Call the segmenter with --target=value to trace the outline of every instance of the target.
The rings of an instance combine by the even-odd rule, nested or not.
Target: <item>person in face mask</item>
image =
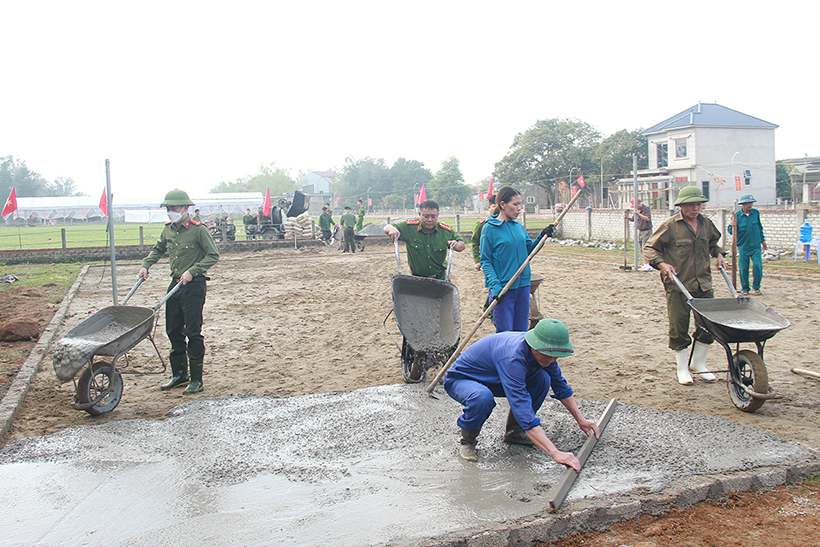
[[[205,350],[202,332],[203,310],[206,297],[206,272],[220,259],[217,247],[207,227],[197,220],[188,217],[188,207],[194,205],[185,191],[172,189],[166,196],[161,206],[166,208],[169,218],[157,242],[142,263],[138,277],[148,280],[150,267],[168,251],[172,281],[169,287],[169,291],[181,281],[182,286],[166,303],[166,331],[172,347],[169,359],[172,371],[172,379],[160,388],[165,389],[187,386],[183,393],[190,394],[203,390],[202,376]]]

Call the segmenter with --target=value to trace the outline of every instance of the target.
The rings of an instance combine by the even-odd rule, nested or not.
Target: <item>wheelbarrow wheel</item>
[[[756,352],[749,350],[741,350],[734,357],[734,365],[729,372],[728,385],[729,393],[733,403],[740,410],[746,412],[754,412],[764,404],[766,400],[750,396],[737,382],[752,389],[756,393],[767,394],[769,387],[767,370],[762,358]]]
[[[92,416],[97,416],[113,410],[120,402],[123,390],[123,384],[121,374],[113,369],[108,362],[96,362],[85,368],[77,382],[76,393],[77,402],[81,405],[87,405],[100,398],[95,404],[83,409]]]
[[[427,371],[421,362],[415,364],[415,351],[408,345],[406,339],[404,341],[403,339],[401,360],[402,370],[402,375],[405,383],[418,383],[426,381]]]
[[[358,252],[362,252],[364,249],[364,242],[361,240],[356,239],[358,240],[355,241],[356,249]]]

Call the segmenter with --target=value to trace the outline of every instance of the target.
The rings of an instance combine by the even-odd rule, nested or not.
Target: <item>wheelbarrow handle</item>
[[[144,280],[144,278],[140,277],[134,286],[128,294],[122,303],[122,305],[125,305],[131,297],[136,291],[142,283]]]
[[[158,311],[166,301],[178,291],[181,286],[184,283],[180,280],[174,287],[174,288],[170,290],[160,302],[153,308],[154,312]]]
[[[721,267],[720,270],[724,279],[728,286],[734,298],[736,298],[739,296],[727,273],[725,269]]]
[[[687,300],[691,300],[694,298],[689,291],[685,287],[679,279],[674,272],[670,271],[669,275],[677,285],[681,292],[686,296]]]
[[[398,273],[400,276],[402,273],[401,261],[400,256],[399,249],[398,240],[394,242],[397,265]]]

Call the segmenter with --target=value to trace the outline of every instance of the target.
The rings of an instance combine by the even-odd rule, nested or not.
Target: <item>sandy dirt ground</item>
[[[243,393],[285,396],[346,390],[401,381],[399,352],[382,324],[391,308],[390,277],[396,273],[395,255],[390,247],[375,244],[354,255],[316,247],[226,255],[211,271],[204,325],[207,349],[203,392],[193,397]],[[761,429],[816,450],[820,449],[820,381],[790,373],[791,366],[820,370],[820,314],[820,281],[764,279],[765,294],[761,299],[788,318],[793,324],[766,343],[765,360],[771,384],[783,399],[769,401],[755,413],[742,413],[731,404],[724,373],[712,384],[699,381],[688,387],[676,383],[673,352],[667,348],[665,302],[657,273],[620,271],[617,264],[555,258],[547,247],[533,262],[533,272],[547,276],[537,294],[542,312],[567,323],[577,352],[560,363],[578,399],[605,401],[615,397],[622,402],[656,409],[677,410],[721,416]],[[162,418],[168,410],[188,399],[179,390],[161,391],[158,387],[167,375],[124,375],[124,397],[114,412],[94,418],[70,408],[74,385],[58,383],[48,357],[12,430],[11,439],[53,432],[67,426],[133,418]],[[483,276],[475,270],[468,250],[454,255],[452,281],[460,289],[462,333],[466,334],[480,317],[484,293]],[[110,279],[103,267],[90,268],[66,316],[65,331],[111,303]],[[166,291],[167,261],[153,267],[151,276],[128,304],[153,307]],[[130,362],[119,360],[124,371],[157,372],[161,365],[148,339],[130,353]],[[119,294],[125,295],[136,278],[137,264],[123,264],[118,267]],[[707,362],[712,369],[727,369],[726,353],[715,343]],[[165,356],[169,348],[162,315],[154,339]],[[473,339],[494,332],[490,321],[485,321]],[[727,287],[718,285],[718,296],[729,296]],[[396,325],[391,316],[386,325],[396,334]]]
[[[95,418],[70,408],[74,386],[57,382],[48,354],[7,440],[55,432],[68,426],[137,418],[162,419],[170,409],[191,398],[252,392],[277,397],[312,393],[354,390],[361,387],[401,382],[399,352],[382,324],[391,308],[390,278],[396,273],[395,256],[391,247],[372,242],[362,254],[342,254],[334,249],[310,247],[226,255],[209,273],[211,278],[205,311],[206,361],[203,393],[185,397],[180,390],[162,391],[158,387],[169,375],[125,374],[123,400],[113,412]],[[820,284],[817,280],[764,278],[762,300],[788,318],[793,324],[766,343],[765,360],[771,384],[782,398],[769,401],[756,413],[742,413],[731,404],[724,373],[715,384],[696,381],[694,386],[681,386],[676,382],[673,353],[667,347],[665,302],[658,274],[619,270],[618,256],[601,253],[593,260],[559,258],[556,244],[548,244],[533,263],[533,272],[548,277],[536,295],[542,312],[567,323],[577,352],[560,364],[578,399],[605,401],[610,399],[654,409],[675,410],[719,416],[770,432],[786,440],[820,451],[820,381],[791,373],[792,366],[820,371],[819,313]],[[466,334],[480,316],[485,292],[482,275],[474,269],[469,250],[455,254],[452,279],[460,291],[462,334]],[[107,271],[93,266],[82,282],[58,336],[111,303],[111,285]],[[129,304],[153,307],[167,290],[167,260],[154,266],[151,279],[140,288]],[[145,340],[118,364],[124,372],[156,372],[162,368],[150,342]],[[136,279],[138,264],[119,264],[118,277],[121,300]],[[707,360],[711,369],[726,370],[726,353],[716,343]],[[164,332],[163,314],[154,337],[164,356],[170,347]],[[482,325],[473,339],[494,332],[489,320]],[[729,297],[727,286],[716,283],[718,297]],[[391,332],[398,332],[392,317],[386,322]]]

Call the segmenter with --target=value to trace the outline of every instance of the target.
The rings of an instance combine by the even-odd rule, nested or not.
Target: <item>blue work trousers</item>
[[[523,332],[529,330],[530,300],[530,286],[526,286],[511,289],[506,292],[502,302],[496,305],[492,312],[493,322],[496,328],[496,333],[511,331]],[[490,301],[494,298],[491,290],[489,296]]]
[[[453,379],[445,382],[445,389],[449,396],[464,406],[463,412],[456,421],[459,427],[469,430],[476,430],[481,428],[496,406],[495,397],[506,397],[501,384],[486,385],[471,379]],[[550,385],[547,372],[542,369],[532,376],[526,382],[526,388],[532,398],[532,409],[535,414],[539,410],[548,394]]]
[[[750,289],[749,278],[749,259],[752,263],[753,281],[752,288],[756,290],[760,290],[762,275],[762,255],[760,247],[752,251],[747,251],[742,248],[738,248],[738,266],[742,290],[748,293]]]

